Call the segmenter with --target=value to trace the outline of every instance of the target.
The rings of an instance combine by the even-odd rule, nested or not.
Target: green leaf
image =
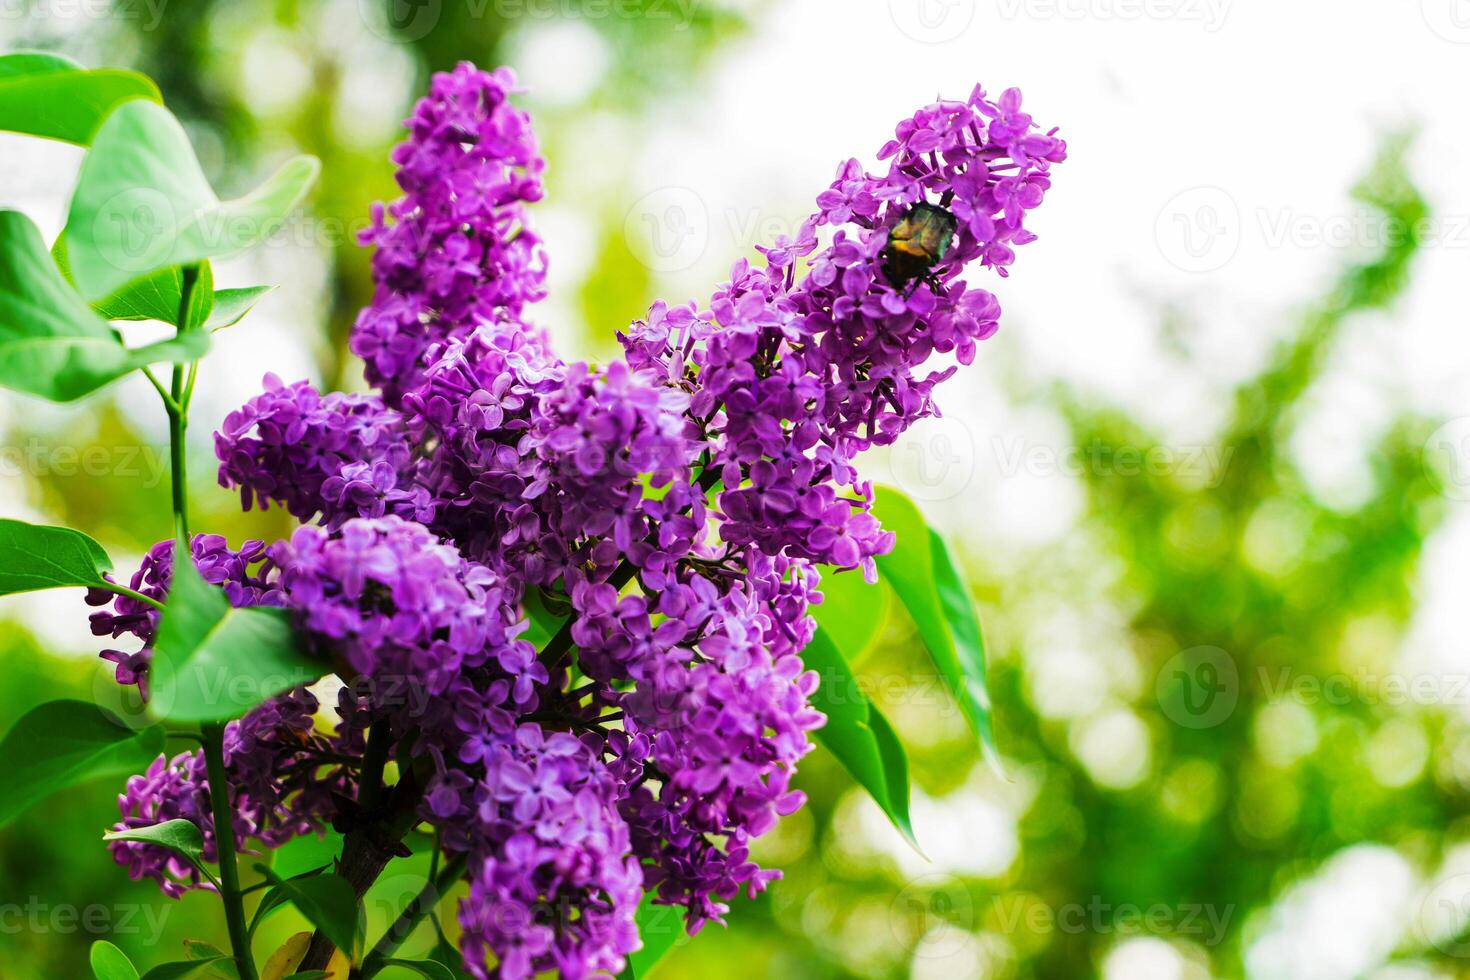
[[[271,888],[258,905],[247,930],[247,935],[253,937],[259,926],[273,913],[290,903],[290,895],[278,888]],[[272,869],[269,880],[274,881],[286,880],[295,881],[319,876],[332,866],[335,855],[332,860],[295,875],[287,877]]]
[[[456,980],[469,980],[468,976],[463,969],[463,958],[460,953],[448,939],[444,932],[437,916],[431,912],[430,919],[437,937],[434,949],[430,954],[430,959],[445,966]]]
[[[150,708],[159,718],[177,721],[219,721],[238,717],[257,704],[281,692],[314,681],[323,674],[324,664],[302,652],[285,610],[262,607],[232,608],[220,588],[204,582],[186,548],[177,548],[170,591],[155,640],[151,672]]]
[[[93,304],[93,308],[98,314],[111,321],[155,320],[179,327],[183,287],[183,268],[175,266],[164,269],[129,283],[116,293]],[[190,327],[198,326],[206,321],[217,297],[213,290],[212,268],[208,262],[198,263],[197,279],[191,294],[191,310]],[[59,263],[66,261],[66,239],[62,235],[53,246],[52,255]]]
[[[124,841],[148,844],[165,848],[183,857],[197,865],[203,862],[203,838],[199,826],[187,819],[179,818],[153,825],[107,832],[103,836],[104,841]]]
[[[206,330],[219,330],[233,325],[241,319],[267,294],[273,291],[275,286],[257,286],[219,289],[214,292],[214,309],[205,323]]]
[[[221,958],[185,961],[165,964],[153,968],[143,975],[142,980],[180,980],[201,975],[206,970],[219,963]]]
[[[883,582],[871,585],[865,582],[860,571],[838,569],[823,565],[820,590],[824,601],[810,609],[812,615],[850,662],[858,662],[876,639],[886,620],[890,591]]]
[[[270,867],[281,878],[289,878],[313,872],[325,866],[330,866],[343,849],[343,834],[328,827],[321,835],[307,834],[297,837],[270,852]]]
[[[413,961],[401,959],[389,959],[385,961],[385,966],[394,966],[412,971],[431,980],[455,980],[455,974],[442,964],[431,960],[423,960]]]
[[[910,819],[910,783],[906,755],[890,724],[863,692],[842,653],[820,626],[802,654],[806,667],[819,673],[821,683],[812,700],[813,706],[827,714],[827,723],[815,732],[816,739],[833,753],[844,767],[869,794],[912,846],[919,850]]]
[[[911,500],[893,488],[878,487],[874,511],[885,529],[896,533],[894,551],[877,559],[879,570],[912,618],[933,664],[959,704],[967,720],[979,738],[986,760],[999,772],[999,755],[995,744],[983,638],[971,593],[941,536],[930,528]]]
[[[523,638],[539,649],[545,645],[559,630],[567,618],[567,612],[554,610],[548,604],[545,596],[540,588],[532,588],[527,590],[523,600],[523,605],[529,624]]]
[[[350,956],[354,951],[358,928],[358,912],[357,897],[349,881],[337,874],[323,874],[283,879],[264,864],[256,864],[256,869],[275,884],[262,902],[262,908],[269,904],[274,908],[288,901],[338,949]]]
[[[215,970],[230,977],[238,977],[238,970],[232,956],[219,948],[209,943],[192,939],[185,939],[183,943],[186,959],[193,961],[213,961]]]
[[[67,586],[92,586],[103,582],[102,573],[112,569],[110,559],[98,543],[83,533],[65,527],[34,525],[15,520],[0,520],[0,596]]]
[[[81,168],[66,227],[68,253],[73,277],[83,295],[94,301],[113,294],[130,281],[164,268],[240,253],[272,235],[317,176],[320,164],[312,157],[294,157],[249,196],[222,203],[208,184],[180,123],[165,109],[150,102],[136,101],[122,105],[103,123]]]
[[[74,700],[60,700],[42,704],[22,717],[0,743],[0,818],[0,826],[45,797],[89,779],[130,775],[144,770],[164,749],[164,728],[154,725],[140,731],[126,727],[115,717],[91,703]]]
[[[103,121],[115,107],[129,100],[141,99],[162,102],[155,84],[145,76],[134,72],[112,69],[87,70],[67,59],[46,53],[23,52],[0,56],[0,129],[87,145]]]
[[[643,946],[628,957],[628,965],[620,976],[630,978],[648,976],[650,970],[669,953],[682,935],[687,932],[681,910],[675,906],[653,904],[657,893],[650,890],[645,892],[636,913],[636,921]]]
[[[126,285],[116,293],[92,304],[92,309],[109,321],[155,320],[177,326],[182,294],[182,272],[180,267],[174,266],[150,274]],[[205,329],[218,330],[235,324],[275,287],[257,286],[218,289],[213,292],[213,309],[204,324]],[[50,254],[67,282],[72,282],[66,247],[66,237],[62,233],[53,244]],[[201,263],[202,268],[208,267],[209,263]]]
[[[139,980],[139,974],[127,956],[116,946],[104,940],[97,940],[92,944],[90,952],[90,963],[94,980]]]
[[[142,366],[159,361],[186,362],[202,356],[208,346],[208,335],[202,332],[163,341],[137,349],[127,349],[113,329],[67,283],[46,250],[39,232],[27,217],[15,211],[0,211],[0,385],[55,401],[68,401],[81,397]]]

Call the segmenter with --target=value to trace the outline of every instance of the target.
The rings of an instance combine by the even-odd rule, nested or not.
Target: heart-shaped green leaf
[[[115,107],[129,100],[141,99],[162,102],[155,84],[145,76],[134,72],[114,69],[88,70],[69,60],[55,55],[36,52],[20,52],[0,57],[0,129],[87,145],[103,121]]]
[[[994,740],[983,637],[971,592],[941,536],[930,528],[911,500],[893,488],[878,487],[874,511],[885,529],[896,533],[894,551],[877,559],[880,573],[912,617],[932,662],[959,704],[967,720],[979,738],[987,761],[998,770],[999,760]]]
[[[257,704],[281,692],[316,680],[324,671],[324,663],[303,653],[285,610],[261,607],[232,608],[221,589],[204,582],[186,549],[177,548],[168,598],[155,641],[151,672],[150,709],[160,718],[177,721],[220,721],[238,717]]]
[[[910,785],[907,758],[902,746],[888,721],[866,696],[843,655],[820,626],[801,654],[807,668],[818,672],[821,682],[812,700],[813,706],[827,714],[827,723],[815,732],[816,740],[829,749],[860,785],[865,789],[911,845],[918,849],[910,818]]]
[[[63,279],[34,225],[26,216],[14,211],[0,211],[0,385],[56,401],[68,401],[81,397],[142,366],[159,361],[186,362],[202,356],[208,346],[208,335],[202,331],[136,349],[127,349],[110,325],[90,308],[78,293]]]
[[[65,527],[34,525],[15,520],[3,519],[0,523],[0,596],[67,586],[93,586],[103,582],[102,573],[112,569],[110,559],[98,543],[83,533]]]
[[[97,940],[92,945],[90,951],[90,964],[95,980],[139,980],[138,972],[129,959],[118,947],[104,940]]]
[[[89,779],[133,774],[143,770],[164,750],[164,729],[157,725],[141,730],[132,730],[94,704],[75,700],[60,700],[42,704],[21,718],[0,743],[0,759],[6,760],[0,770],[0,826],[45,797]]]
[[[164,108],[149,102],[134,101],[121,106],[104,121],[82,166],[66,225],[68,259],[80,293],[93,302],[116,293],[127,283],[162,269],[240,253],[270,236],[299,201],[320,170],[314,157],[294,157],[249,196],[221,203],[206,180],[180,123]]]

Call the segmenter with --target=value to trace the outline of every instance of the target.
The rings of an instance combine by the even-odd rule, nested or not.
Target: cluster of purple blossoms
[[[426,490],[412,483],[413,451],[404,421],[398,413],[385,407],[377,395],[332,393],[322,396],[305,381],[286,386],[273,375],[266,375],[265,391],[228,416],[215,436],[221,483],[240,488],[243,509],[249,510],[256,501],[265,510],[273,501],[299,520],[308,521],[320,515],[330,526],[352,517],[378,517],[390,513],[423,520],[432,515],[432,502]]]
[[[264,703],[225,727],[223,749],[225,768],[231,787],[235,843],[238,850],[273,849],[300,835],[321,831],[334,817],[336,797],[351,790],[350,774],[344,767],[326,761],[347,746],[314,730],[319,703],[310,692],[300,688]],[[205,860],[216,860],[216,828],[213,820],[203,750],[197,750],[172,757],[159,756],[144,774],[131,777],[118,800],[122,818],[112,829],[127,830],[182,818],[196,823],[202,831]],[[169,851],[142,842],[114,841],[109,846],[115,859],[133,879],[152,878],[169,897],[177,897],[193,887],[213,887],[202,880],[197,869]]]
[[[376,206],[373,226],[362,239],[376,247],[373,263],[377,292],[372,304],[362,311],[352,335],[351,350],[366,361],[368,378],[393,402],[422,375],[424,352],[436,342],[465,334],[482,321],[518,318],[524,305],[545,296],[545,259],[540,240],[526,223],[523,205],[543,197],[541,173],[545,169],[528,116],[508,101],[516,82],[508,68],[486,73],[465,62],[450,73],[438,74],[407,124],[412,136],[393,152],[399,183],[406,195],[385,210]]]
[[[225,584],[233,601],[287,605],[322,663],[346,680],[332,709],[297,691],[265,704],[231,727],[240,837],[267,841],[317,828],[362,791],[345,770],[312,761],[310,744],[325,737],[339,755],[370,751],[369,731],[390,733],[398,781],[385,792],[436,831],[447,854],[463,856],[470,890],[460,909],[466,969],[477,978],[617,972],[639,942],[632,915],[644,891],[685,910],[691,932],[780,875],[751,860],[750,844],[805,801],[791,780],[824,717],[811,704],[817,681],[800,656],[813,634],[821,564],[874,574],[874,559],[893,545],[871,513],[872,490],[855,469],[856,456],[937,411],[932,394],[998,325],[996,298],[960,278],[967,264],[1006,273],[1066,144],[1032,124],[1015,91],[928,106],[900,124],[876,175],[848,160],[797,234],[760,249],[764,264],[739,261],[705,307],[657,305],[621,337],[625,358],[601,368],[561,361],[525,310],[544,294],[544,257],[524,207],[541,196],[542,162],[526,115],[509,104],[513,76],[464,66],[436,77],[394,156],[405,197],[374,215],[376,295],[351,334],[375,394],[333,395],[267,378],[266,391],[228,418],[217,438],[221,484],[240,489],[244,505],[278,503],[309,525],[270,549],[253,542],[236,555],[215,538],[194,550],[207,579]],[[122,809],[132,825],[179,815],[209,825],[197,757],[161,760],[130,783]],[[99,634],[135,633],[146,652],[108,655],[125,683],[142,678],[155,617],[126,597],[96,619]],[[118,859],[176,892],[190,874],[147,845],[118,845]],[[167,589],[167,546],[159,546],[132,585],[158,599]]]

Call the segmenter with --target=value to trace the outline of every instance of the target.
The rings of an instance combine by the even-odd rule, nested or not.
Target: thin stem
[[[409,937],[426,916],[437,906],[444,893],[445,888],[452,884],[464,871],[466,857],[459,855],[447,861],[437,876],[431,875],[425,886],[392,924],[364,960],[362,970],[364,976],[371,977],[384,968],[385,962]]]
[[[111,581],[103,581],[100,585],[94,586],[112,592],[118,595],[130,598],[150,606],[156,610],[161,611],[165,608],[163,603],[138,591]]]
[[[181,402],[184,377],[184,368],[177,364],[172,370],[171,397],[176,409],[169,412],[171,480],[172,486],[172,504],[175,521],[175,534],[187,547],[189,540],[186,452],[185,440],[187,427],[187,413]]]
[[[168,389],[164,387],[157,377],[150,368],[145,366],[141,369],[143,374],[153,386],[164,403],[166,409],[171,415],[179,410],[179,406],[173,399]]]
[[[232,807],[229,796],[229,785],[223,761],[223,724],[208,723],[203,726],[204,750],[214,823],[221,896],[224,906],[232,951],[241,980],[257,980],[257,974],[251,954],[236,860]]]
[[[185,365],[177,364],[172,368],[170,389],[165,401],[170,423],[170,452],[173,512],[175,519],[175,534],[188,546],[189,530],[187,493],[186,442],[189,402],[192,397],[194,379],[197,368],[197,361],[187,368],[187,385]],[[186,265],[182,270],[180,305],[177,319],[180,333],[190,331],[189,312],[199,270],[197,265]]]

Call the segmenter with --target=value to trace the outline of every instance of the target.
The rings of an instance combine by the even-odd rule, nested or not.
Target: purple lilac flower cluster
[[[791,778],[823,716],[811,706],[817,680],[800,658],[813,633],[821,564],[866,572],[893,541],[871,514],[872,491],[853,466],[856,456],[935,412],[933,389],[956,370],[997,327],[996,298],[961,279],[966,264],[1006,273],[1066,144],[1032,124],[1015,91],[928,106],[900,124],[876,175],[848,160],[797,234],[761,248],[762,265],[739,260],[705,307],[657,305],[621,337],[625,358],[603,367],[561,361],[525,311],[544,294],[544,258],[524,206],[540,198],[543,166],[526,115],[509,104],[514,77],[465,65],[435,77],[394,157],[405,197],[374,215],[376,295],[351,334],[374,394],[333,395],[267,378],[266,391],[228,418],[217,438],[221,484],[240,489],[244,504],[276,502],[310,525],[271,549],[252,541],[239,554],[195,540],[195,560],[237,601],[288,605],[310,645],[347,683],[330,713],[301,691],[276,699],[232,726],[242,836],[268,841],[317,827],[353,789],[343,769],[320,769],[306,748],[325,725],[338,753],[363,753],[369,727],[391,732],[399,779],[390,794],[436,830],[447,853],[464,856],[470,893],[459,909],[469,974],[519,980],[553,968],[569,978],[619,969],[639,942],[632,915],[644,891],[685,910],[691,932],[780,875],[751,861],[750,843],[804,803]],[[122,810],[132,824],[181,815],[208,826],[197,757],[161,760],[129,784]],[[126,597],[95,619],[99,634],[139,636],[144,654],[108,654],[124,683],[142,678],[155,617]],[[118,859],[176,893],[190,873],[143,845],[118,845]],[[167,547],[159,546],[132,584],[154,598],[167,591]],[[336,798],[298,780],[327,771]]]
[[[465,62],[452,72],[434,76],[429,95],[420,101],[407,124],[412,136],[392,154],[404,197],[386,209],[377,205],[364,242],[377,246],[373,262],[377,291],[373,304],[362,311],[352,335],[352,350],[366,361],[368,378],[392,401],[422,375],[424,351],[436,342],[471,331],[478,322],[518,318],[524,305],[545,295],[545,259],[540,240],[526,223],[523,205],[543,197],[541,173],[545,169],[528,116],[508,101],[516,82],[508,68],[486,73]]]

